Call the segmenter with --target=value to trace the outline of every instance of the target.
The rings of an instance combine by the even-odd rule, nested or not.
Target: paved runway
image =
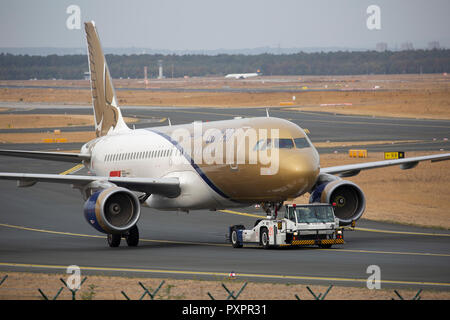
[[[364,146],[369,152],[386,151],[439,151],[450,150],[450,120],[399,119],[362,116],[350,116],[313,112],[305,112],[276,107],[270,109],[270,116],[287,119],[309,130],[312,142],[363,141],[415,141],[405,143]],[[137,128],[167,125],[169,121],[159,122],[157,121],[170,118],[172,124],[180,124],[189,123],[195,120],[208,121],[230,119],[234,117],[245,117],[266,116],[266,108],[197,108],[157,107],[151,106],[145,107],[125,106],[120,108],[124,116],[140,118],[140,122],[134,125]],[[0,103],[0,107],[9,107],[11,113],[30,114],[92,114],[92,106],[62,105],[51,106],[38,104]],[[342,152],[347,152],[350,147],[337,147],[333,148],[319,148],[319,153]],[[17,147],[35,149],[49,148],[49,145],[5,145],[1,148],[12,148]],[[62,130],[73,131],[91,130],[91,127],[70,127]],[[52,144],[51,148],[67,148],[67,144]],[[31,129],[27,132],[43,132],[51,129]],[[71,144],[70,149],[76,149],[81,147],[82,143],[77,144]],[[352,148],[359,148],[355,144]],[[5,128],[0,132],[6,132]],[[12,133],[17,131],[8,131]]]
[[[365,286],[368,275],[366,271],[369,265],[378,265],[381,269],[382,287],[405,287],[450,290],[450,232],[362,220],[357,224],[360,230],[345,232],[346,244],[328,250],[313,248],[266,250],[251,246],[236,250],[224,241],[228,225],[241,224],[251,226],[257,218],[237,213],[262,214],[258,209],[244,208],[231,213],[203,211],[193,211],[189,214],[160,211],[144,208],[139,223],[141,242],[138,248],[128,248],[123,244],[118,248],[108,248],[105,237],[87,224],[82,213],[83,201],[78,191],[67,186],[42,183],[30,188],[18,189],[12,181],[0,181],[0,271],[64,271],[68,265],[80,265],[83,273],[141,275],[163,277],[221,279],[234,270],[240,278],[255,281],[270,281],[286,283],[328,284],[358,286]],[[326,115],[307,112],[297,112],[278,109],[270,111],[272,116],[288,118],[310,130],[313,141],[405,140],[424,140],[422,144],[404,146],[403,150],[435,150],[442,147],[448,150],[449,144],[442,139],[450,135],[450,121],[388,119]],[[170,116],[172,123],[186,123],[196,119],[203,120],[229,119],[234,116],[265,116],[265,110],[260,108],[244,109],[197,109],[131,108],[123,108],[124,115],[160,118]],[[70,168],[68,164],[4,157],[0,157],[0,171],[60,173]],[[64,110],[71,113],[91,113],[90,109],[75,106]],[[27,111],[21,109],[17,112],[58,112],[41,108],[34,108]],[[26,149],[34,145],[10,145],[6,147]],[[433,144],[433,137],[441,142]]]

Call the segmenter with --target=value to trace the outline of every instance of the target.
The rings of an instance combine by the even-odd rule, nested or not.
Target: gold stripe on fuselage
[[[201,136],[195,133],[194,124],[152,128],[152,131],[158,131],[172,138],[177,136],[176,130],[188,130],[191,138],[191,148],[193,152],[189,154],[192,159],[191,163],[197,166],[210,182],[229,198],[240,202],[281,201],[298,196],[310,190],[315,183],[320,170],[318,153],[314,147],[299,148],[270,150],[266,152],[272,163],[261,163],[258,151],[254,149],[255,143],[263,138],[272,138],[272,129],[278,129],[278,138],[283,139],[308,138],[302,129],[295,124],[283,119],[268,117],[262,118],[248,118],[201,123],[202,128]],[[241,130],[245,133],[252,129],[256,136],[256,140],[252,141],[247,137],[239,149],[236,145],[232,152],[227,152],[226,144],[219,138],[209,143],[204,140],[210,139],[204,134],[213,129],[225,133],[229,130],[234,131]],[[204,153],[195,154],[196,147],[201,142],[203,153],[208,148],[220,150],[218,146],[222,146],[222,157],[215,158],[221,160],[206,164]],[[186,146],[180,139],[175,139],[185,150]],[[259,159],[254,163],[250,163],[250,159]],[[235,156],[230,158],[232,162],[226,157],[231,154]],[[238,163],[237,155],[243,156]],[[273,172],[266,174],[271,166]],[[266,135],[260,133],[266,131]],[[275,165],[273,161],[279,162]],[[263,174],[263,170],[267,171]]]

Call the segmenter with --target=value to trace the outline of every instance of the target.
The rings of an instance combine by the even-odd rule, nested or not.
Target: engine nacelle
[[[317,186],[311,194],[309,201],[310,203],[317,202],[335,204],[334,209],[335,215],[339,220],[341,225],[348,225],[357,220],[361,217],[365,210],[365,205],[366,203],[364,194],[358,186],[352,182],[340,179],[329,182],[325,182]]]
[[[99,231],[108,234],[120,234],[134,226],[137,222],[140,216],[140,204],[136,195],[127,189],[119,187],[113,187],[98,191],[91,195],[84,205],[84,215],[89,224]]]

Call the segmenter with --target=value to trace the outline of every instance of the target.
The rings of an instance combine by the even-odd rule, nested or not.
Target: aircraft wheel
[[[121,235],[119,234],[108,234],[107,237],[108,245],[111,247],[118,247],[120,245],[121,239]]]
[[[139,241],[139,231],[137,225],[135,225],[132,227],[126,232],[125,237],[126,241],[128,246],[132,247],[136,247],[138,245]]]

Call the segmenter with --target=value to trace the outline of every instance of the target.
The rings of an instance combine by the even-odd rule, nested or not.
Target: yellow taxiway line
[[[430,256],[445,257],[450,257],[450,254],[438,253],[414,252],[389,251],[371,250],[356,250],[337,248],[335,249],[318,249],[316,250],[335,252],[361,253],[374,254],[406,255]],[[14,225],[0,223],[0,227],[4,227],[16,229],[21,230],[37,232],[60,235],[67,236],[81,237],[88,238],[95,238],[106,239],[106,236],[94,235],[83,234],[40,229]],[[229,247],[231,244],[219,243],[195,242],[182,241],[168,240],[144,239],[139,240],[143,242],[164,243],[173,244],[196,245],[206,246]],[[255,244],[249,244],[251,245],[246,245],[246,247],[259,247]]]
[[[59,173],[59,175],[66,175],[78,170],[82,169],[85,166],[81,163],[63,172]]]
[[[449,257],[450,257],[450,254],[436,253],[416,252],[411,252],[391,251],[386,251],[370,250],[346,249],[338,248],[336,249],[320,249],[323,250],[332,250],[336,252],[338,251],[340,252],[361,253],[381,254],[385,254],[406,255],[413,255],[428,256]]]
[[[81,270],[123,272],[148,273],[169,274],[181,275],[212,276],[229,277],[228,273],[217,272],[177,270],[151,269],[121,268],[105,267],[79,266]],[[238,273],[238,276],[248,278],[271,279],[298,280],[321,281],[333,281],[366,283],[368,279],[356,278],[322,277],[285,275],[283,275]],[[41,268],[46,269],[59,269],[66,270],[68,266],[58,265],[28,264],[19,263],[0,262],[0,266],[5,267]],[[425,285],[430,286],[441,286],[450,287],[450,283],[433,282],[411,281],[385,280],[379,280],[383,284],[419,285],[421,286]]]
[[[267,216],[263,216],[254,214],[246,213],[230,210],[217,210],[224,213],[228,213],[238,215],[253,217],[261,219],[261,218],[265,218]]]
[[[411,235],[431,236],[448,237],[450,237],[450,234],[434,233],[413,232],[405,231],[397,231],[387,230],[377,229],[365,228],[355,227],[354,230],[359,231],[373,232],[382,233],[398,234]]]
[[[106,239],[106,236],[95,235],[81,234],[77,233],[63,232],[50,230],[40,229],[14,225],[0,223],[0,227],[4,227],[22,230],[29,231],[61,235],[78,237],[93,238],[97,238]],[[191,242],[183,241],[165,240],[145,239],[141,239],[138,241],[147,242],[165,243],[180,244],[202,245],[209,246],[224,246],[228,247],[228,244],[219,244],[200,242]]]

